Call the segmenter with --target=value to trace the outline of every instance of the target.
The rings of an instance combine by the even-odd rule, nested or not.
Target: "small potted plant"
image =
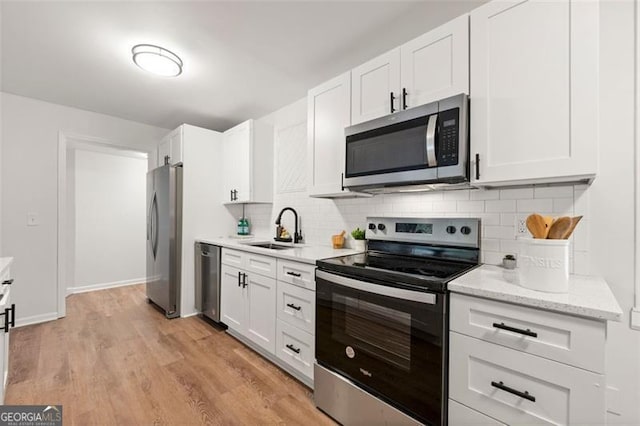
[[[352,231],[351,235],[353,239],[351,243],[353,249],[361,251],[365,251],[366,250],[365,241],[365,231],[358,227]]]

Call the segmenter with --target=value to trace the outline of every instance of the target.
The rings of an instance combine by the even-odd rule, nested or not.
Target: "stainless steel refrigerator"
[[[163,309],[167,318],[180,317],[180,301],[182,222],[182,166],[165,165],[147,173],[147,277],[146,292],[148,300]]]

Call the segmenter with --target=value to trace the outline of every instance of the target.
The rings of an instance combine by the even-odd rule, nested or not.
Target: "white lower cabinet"
[[[313,365],[315,354],[315,265],[281,259],[223,247],[221,257],[221,321],[228,326],[232,334],[309,386],[313,385]]]
[[[315,354],[314,336],[295,327],[279,319],[277,321],[277,352],[277,356],[286,363],[306,376],[313,379],[313,366]]]
[[[449,351],[449,373],[450,425],[463,424],[477,414],[499,422],[485,424],[543,424],[564,425],[605,423],[605,377],[602,373],[604,350],[604,325],[596,321],[454,293],[451,297],[451,325]]]
[[[448,409],[448,426],[504,426],[504,424],[499,422],[494,419],[461,404],[449,398]]]

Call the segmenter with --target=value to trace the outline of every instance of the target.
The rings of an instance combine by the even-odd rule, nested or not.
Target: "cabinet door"
[[[252,125],[251,121],[247,121],[223,133],[223,141],[224,175],[225,197],[224,202],[247,202],[251,201],[251,180],[253,167],[251,151],[252,133]],[[235,191],[235,196],[231,196],[231,191]]]
[[[472,159],[479,153],[479,179],[474,180],[478,184],[496,182],[536,183],[570,181],[594,177],[597,168],[598,42],[598,2],[587,1],[561,0],[551,2],[530,0],[490,2],[471,12],[471,119],[470,134]]]
[[[247,290],[240,285],[239,276],[240,270],[236,268],[226,265],[222,265],[221,270],[221,321],[230,328],[239,332],[244,333],[245,323],[245,301]]]
[[[407,90],[406,107],[410,108],[444,98],[462,93],[469,94],[469,15],[463,15],[401,46],[401,79],[402,87]]]
[[[247,278],[248,288],[248,296],[246,312],[246,336],[254,342],[273,354],[275,354],[276,320],[276,280],[253,273],[248,273]]]
[[[345,143],[344,128],[350,125],[350,110],[351,85],[350,73],[347,72],[313,89],[308,92],[308,125],[309,195],[319,196],[343,193],[342,178],[344,171]]]
[[[176,164],[183,163],[183,126],[181,126],[170,134],[170,152],[171,164],[175,165]]]
[[[351,123],[355,124],[377,118],[399,110],[400,102],[400,49],[395,49],[355,68],[351,72]]]
[[[157,168],[163,166],[165,162],[165,157],[167,156],[171,157],[171,142],[169,136],[163,138],[163,139],[158,147]]]

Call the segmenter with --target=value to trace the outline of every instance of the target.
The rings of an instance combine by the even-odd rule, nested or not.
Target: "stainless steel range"
[[[416,424],[443,425],[447,424],[448,310],[447,283],[477,266],[479,262],[480,220],[471,218],[368,218],[367,240],[368,248],[366,253],[317,261],[316,284],[316,363],[314,367],[316,406],[342,424]]]

